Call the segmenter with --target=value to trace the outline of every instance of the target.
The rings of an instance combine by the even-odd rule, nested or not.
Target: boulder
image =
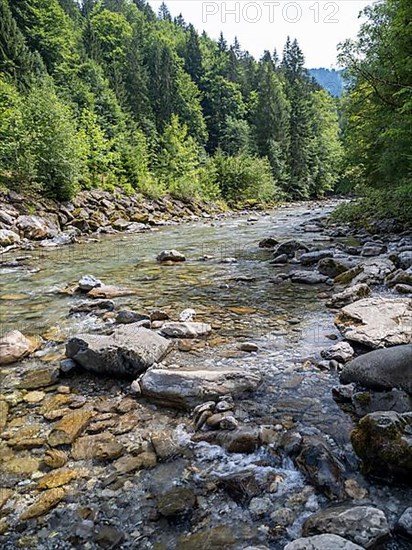
[[[313,251],[302,254],[299,259],[302,265],[306,266],[313,265],[317,263],[321,260],[328,258],[333,258],[334,252],[333,250],[321,250],[319,251]]]
[[[27,356],[35,349],[35,345],[18,330],[14,330],[7,333],[0,339],[0,365],[5,365],[15,363]]]
[[[149,367],[162,360],[170,348],[170,342],[166,339],[152,331],[135,325],[136,323],[120,326],[110,335],[83,334],[70,338],[66,346],[66,355],[87,370],[101,374],[109,374],[134,377],[143,372]]]
[[[137,323],[142,321],[146,321],[150,324],[150,317],[144,314],[140,314],[130,310],[120,310],[116,317],[116,323],[121,324],[128,324]]]
[[[385,514],[379,509],[369,506],[352,506],[348,505],[324,509],[312,515],[305,521],[302,531],[305,536],[309,536],[327,533],[332,533],[347,539],[366,548],[370,548],[389,535],[390,529]]]
[[[101,284],[101,286],[97,286],[92,289],[87,293],[88,297],[102,299],[109,299],[126,296],[134,294],[134,291],[129,289],[117,287],[117,286]]]
[[[405,251],[400,253],[399,256],[399,263],[401,268],[404,269],[409,269],[412,265],[412,251],[408,250],[410,251]]]
[[[210,399],[215,399],[228,394],[235,396],[241,395],[246,392],[255,391],[261,383],[261,377],[256,373],[247,369],[233,368],[206,369],[164,368],[159,366],[150,369],[139,379],[142,395],[163,405],[183,409],[190,409]]]
[[[412,343],[412,299],[404,298],[391,299],[393,298],[374,297],[361,300],[344,307],[335,319],[335,323],[345,338],[372,348]]]
[[[297,270],[290,273],[292,283],[296,283],[313,285],[325,283],[328,281],[328,277],[319,273],[310,271]]]
[[[332,257],[325,257],[320,259],[317,266],[319,273],[326,276],[334,279],[336,277],[347,271],[348,271],[348,267],[342,263]]]
[[[397,526],[397,530],[398,530],[403,534],[411,538],[412,538],[412,507],[408,507],[410,508],[405,509],[398,521]]]
[[[394,263],[389,258],[371,258],[359,266],[362,270],[353,279],[353,284],[364,283],[377,285],[378,284],[382,284],[388,275],[396,270]]]
[[[340,378],[341,382],[345,384],[353,382],[365,387],[377,390],[386,390],[394,388],[398,388],[412,394],[412,344],[408,344],[385,349],[378,349],[358,357],[346,364],[341,373]]]
[[[101,461],[112,460],[120,457],[124,452],[124,446],[117,440],[115,436],[110,433],[105,432],[94,435],[89,435],[81,437],[75,441],[72,448],[71,455],[74,460],[81,460],[92,459]]]
[[[367,284],[363,283],[349,287],[340,293],[333,295],[326,304],[327,307],[334,308],[340,308],[362,299],[369,297],[371,293],[371,290]]]
[[[274,258],[281,255],[286,254],[289,258],[293,258],[295,254],[298,250],[302,250],[308,252],[309,248],[301,242],[294,240],[290,240],[282,243],[278,245],[275,249],[273,253]]]
[[[160,334],[166,337],[173,338],[200,338],[206,336],[211,333],[212,329],[210,325],[205,323],[193,322],[167,322],[163,324],[160,330]]]
[[[197,442],[204,441],[212,445],[218,445],[225,449],[227,452],[234,453],[251,453],[260,447],[263,443],[259,429],[246,427],[241,427],[233,431],[225,430],[210,432],[199,432],[192,436],[192,441]]]
[[[170,517],[187,513],[195,507],[196,503],[196,497],[193,491],[187,487],[176,487],[161,493],[163,494],[158,495],[156,500],[159,513],[163,516]]]
[[[361,256],[366,257],[374,257],[378,256],[387,252],[387,246],[379,243],[373,242],[366,242],[363,247],[361,252]]]
[[[328,533],[328,534],[317,535],[310,537],[300,538],[288,544],[284,547],[284,550],[364,550],[362,546],[355,544],[340,536]]]
[[[0,246],[6,247],[7,246],[19,244],[21,240],[19,235],[13,231],[5,229],[0,229]]]
[[[185,256],[181,253],[175,250],[163,250],[157,257],[157,261],[160,262],[182,262],[186,260]]]
[[[412,398],[404,391],[397,389],[393,389],[389,391],[379,392],[366,392],[366,391],[354,393],[351,400],[357,415],[361,417],[376,411],[395,411],[399,413],[408,412],[412,410]]]
[[[59,232],[59,228],[44,218],[38,216],[32,215],[26,216],[18,216],[16,224],[18,229],[23,233],[24,237],[33,240],[39,240],[50,237],[54,237]]]
[[[369,414],[361,419],[358,425],[351,433],[351,441],[356,454],[362,459],[362,473],[390,481],[397,480],[403,483],[411,483],[412,477],[412,413],[400,414],[393,411],[379,412]]]

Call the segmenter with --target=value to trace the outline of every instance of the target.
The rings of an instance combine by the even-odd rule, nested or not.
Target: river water
[[[269,264],[273,252],[258,247],[259,240],[274,235],[279,241],[295,238],[307,244],[327,248],[328,237],[302,231],[301,223],[330,214],[334,204],[286,206],[266,214],[258,213],[256,221],[248,221],[247,215],[168,226],[146,233],[107,236],[54,250],[41,249],[11,254],[6,259],[27,254],[26,268],[1,269],[0,311],[2,332],[17,328],[27,335],[45,335],[60,342],[49,344],[40,354],[48,361],[59,358],[68,335],[84,330],[98,329],[103,320],[94,317],[68,316],[69,309],[80,299],[57,292],[89,272],[105,283],[130,288],[135,294],[115,299],[117,309],[125,308],[144,313],[157,309],[167,310],[174,319],[185,308],[194,308],[200,321],[211,323],[213,330],[211,338],[173,359],[192,366],[247,366],[259,370],[264,382],[257,395],[242,401],[238,413],[245,423],[262,426],[297,426],[322,434],[345,462],[350,477],[367,490],[362,502],[376,504],[385,510],[392,522],[404,509],[407,497],[402,489],[371,485],[360,474],[348,439],[354,421],[332,399],[331,388],[338,383],[338,373],[315,368],[310,360],[318,359],[321,350],[332,345],[331,335],[338,337],[331,314],[323,304],[332,290],[326,285],[271,284],[271,279],[282,270]],[[327,500],[313,489],[288,459],[281,459],[266,447],[250,455],[229,454],[220,448],[203,443],[193,445],[188,434],[190,421],[187,415],[161,410],[148,403],[150,417],[144,430],[172,429],[182,446],[186,446],[190,457],[168,461],[138,476],[119,492],[98,488],[97,479],[104,477],[104,470],[90,466],[95,484],[79,484],[64,513],[57,511],[38,533],[33,526],[38,548],[96,547],[91,543],[66,542],[76,528],[75,511],[79,504],[95,503],[103,522],[119,527],[126,536],[122,548],[163,549],[198,548],[240,548],[259,543],[271,548],[283,548],[285,541],[298,537],[303,520],[314,511],[327,504]],[[198,492],[198,508],[192,519],[169,521],[154,519],[146,502],[148,490],[155,495],[170,486],[182,484],[182,480]],[[251,472],[262,481],[277,478],[277,491],[264,493],[266,511],[258,512],[247,503],[237,502],[221,492],[206,491],[204,487],[225,477],[239,475]],[[128,393],[128,384],[121,381],[114,391],[109,382],[85,375],[67,381],[80,393],[91,396],[117,391]],[[293,520],[281,533],[274,532],[269,513],[280,508],[292,509]],[[157,264],[156,255],[163,250],[172,248],[184,253],[188,261],[171,266]],[[259,348],[259,353],[247,354],[239,351],[239,342],[255,342]],[[392,541],[381,548],[408,548],[398,541]],[[206,533],[204,538],[186,538],[192,532]],[[14,549],[15,539],[5,540],[5,547]],[[54,532],[53,543],[49,541],[50,532]],[[81,533],[75,540],[83,541]]]

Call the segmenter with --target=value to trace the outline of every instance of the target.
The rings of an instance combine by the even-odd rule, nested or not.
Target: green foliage
[[[262,202],[270,202],[277,198],[278,194],[271,172],[271,167],[268,159],[248,155],[244,153],[236,156],[227,156],[219,150],[212,161],[214,175],[221,189],[223,197],[231,204],[236,204],[253,201],[257,203]]]
[[[1,78],[0,79],[0,174],[4,180],[6,178],[12,181],[14,176],[16,180],[24,170],[30,172],[29,167],[23,168],[23,149],[22,151],[24,133],[22,115],[22,100],[16,88]],[[26,157],[29,164],[31,159]]]

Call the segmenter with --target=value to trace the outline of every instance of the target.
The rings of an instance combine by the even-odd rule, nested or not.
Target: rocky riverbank
[[[148,259],[133,268],[144,272],[134,285],[130,264],[126,263],[128,276],[114,282],[106,276],[82,273],[47,294],[48,303],[63,304],[70,334],[49,326],[38,331],[10,330],[1,338],[0,453],[2,476],[0,492],[0,538],[3,548],[32,547],[42,549],[78,548],[207,549],[402,549],[410,548],[412,532],[407,483],[412,469],[411,415],[412,295],[412,235],[374,235],[328,224],[326,212],[316,216],[304,209],[275,214],[273,231],[270,216],[257,215],[224,222],[213,230],[209,243],[245,232],[263,237],[250,245],[207,254],[193,247],[194,239],[206,239],[207,227],[186,229],[190,243],[185,250],[152,249]],[[154,299],[149,295],[162,287],[165,294]],[[177,307],[172,296],[178,296],[185,308]],[[316,338],[304,336],[316,326]],[[13,295],[8,294],[3,303],[13,304]]]
[[[55,247],[73,243],[80,237],[85,235],[114,234],[121,232],[132,233],[148,231],[156,227],[191,220],[206,219],[223,212],[220,206],[195,200],[184,202],[170,197],[166,197],[150,200],[138,195],[126,195],[120,188],[112,192],[94,189],[89,191],[81,191],[71,202],[61,203],[37,196],[21,195],[14,192],[0,193],[0,252],[20,248],[29,249],[35,244],[45,247]]]

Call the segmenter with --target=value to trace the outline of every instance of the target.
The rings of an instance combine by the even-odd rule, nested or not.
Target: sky
[[[199,32],[205,31],[213,38],[218,38],[221,30],[229,44],[237,37],[243,49],[248,51],[258,59],[265,49],[272,51],[276,48],[280,53],[288,35],[297,39],[305,55],[307,68],[332,67],[338,68],[337,57],[337,43],[356,36],[362,20],[358,18],[359,12],[374,0],[345,0],[327,1],[305,0],[292,1],[286,0],[244,0],[232,1],[210,0],[165,0],[173,18],[181,13],[187,23],[192,23]],[[160,0],[147,0],[157,14],[161,2]]]

